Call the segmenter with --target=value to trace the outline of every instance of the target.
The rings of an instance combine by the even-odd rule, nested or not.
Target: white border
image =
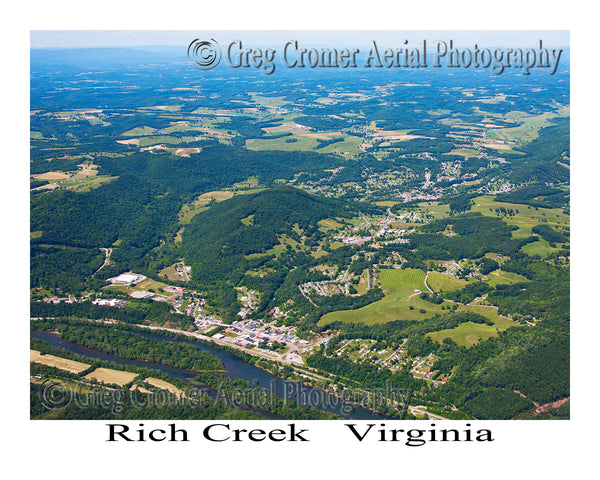
[[[572,4],[554,1],[528,4],[521,1],[492,2],[488,8],[481,2],[415,2],[409,5],[375,1],[363,2],[270,1],[266,2],[159,2],[154,0],[138,3],[109,0],[98,3],[62,1],[46,2],[31,1],[18,7],[16,18],[6,10],[4,18],[10,27],[1,33],[5,49],[3,83],[6,104],[1,129],[8,148],[2,155],[7,173],[2,193],[3,217],[8,219],[2,243],[7,263],[2,276],[3,319],[8,328],[3,351],[6,376],[2,398],[10,449],[5,451],[9,465],[54,478],[81,476],[88,478],[150,474],[152,478],[187,473],[195,477],[213,474],[228,478],[277,476],[299,478],[314,474],[362,478],[380,475],[459,478],[524,478],[531,475],[541,478],[560,478],[575,471],[596,471],[592,447],[597,442],[595,430],[595,362],[588,364],[597,349],[597,310],[590,307],[595,288],[586,272],[597,270],[595,213],[598,171],[595,151],[597,94],[595,24],[592,11],[580,11]],[[350,436],[339,433],[342,423],[308,422],[315,438],[310,444],[210,444],[199,440],[199,422],[177,422],[178,426],[188,425],[196,440],[186,444],[107,444],[105,422],[29,422],[28,395],[24,395],[28,360],[23,353],[27,342],[28,268],[27,240],[28,236],[27,158],[28,144],[28,63],[29,29],[137,29],[197,30],[294,29],[334,30],[371,29],[409,30],[458,29],[558,29],[571,31],[572,73],[572,276],[572,417],[571,421],[535,422],[488,422],[498,439],[492,445],[462,444],[432,444],[417,448],[387,443],[358,444]]]

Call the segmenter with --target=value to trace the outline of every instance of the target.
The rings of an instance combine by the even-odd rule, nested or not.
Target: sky
[[[349,47],[363,45],[375,40],[379,43],[389,43],[391,47],[398,45],[406,39],[413,45],[425,38],[430,43],[440,40],[453,40],[456,46],[471,47],[475,44],[485,47],[511,47],[532,48],[541,39],[546,47],[565,47],[569,45],[569,30],[460,30],[456,31],[446,30],[360,30],[356,31],[336,30],[321,31],[316,30],[186,30],[33,30],[30,33],[30,48],[110,47],[163,46],[187,46],[194,38],[214,38],[221,44],[236,40],[256,45],[277,44],[291,40],[301,40],[304,45]]]

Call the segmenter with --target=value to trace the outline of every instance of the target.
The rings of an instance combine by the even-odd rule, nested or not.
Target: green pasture
[[[435,292],[446,291],[451,291],[456,290],[462,288],[468,284],[467,280],[459,279],[453,276],[437,272],[429,272],[427,279],[427,283],[431,289]]]
[[[506,216],[501,218],[508,224],[517,226],[519,228],[511,233],[514,238],[526,238],[532,234],[531,228],[536,225],[544,223],[556,229],[560,230],[564,227],[568,227],[570,223],[568,215],[563,212],[561,208],[537,208],[522,204],[515,204],[495,201],[493,195],[484,195],[473,199],[474,204],[470,211],[479,212],[487,216],[501,217],[494,210],[501,207],[507,210],[520,211],[513,216]]]
[[[421,299],[414,290],[427,291],[424,282],[425,274],[422,270],[414,269],[381,269],[379,273],[380,282],[385,295],[383,299],[356,310],[347,310],[328,313],[319,320],[318,325],[325,325],[336,321],[351,322],[361,322],[367,324],[383,323],[396,320],[421,320],[442,312],[441,305],[436,305]],[[447,301],[442,305],[449,305]],[[420,309],[426,310],[423,314]]]
[[[471,322],[465,322],[452,329],[447,329],[436,332],[428,333],[427,336],[440,343],[446,338],[449,338],[461,346],[469,347],[482,340],[484,340],[497,335],[495,327],[484,324],[479,324]]]
[[[437,219],[445,217],[450,214],[450,209],[448,204],[441,205],[437,202],[423,202],[418,204],[419,207],[425,211],[433,215]]]

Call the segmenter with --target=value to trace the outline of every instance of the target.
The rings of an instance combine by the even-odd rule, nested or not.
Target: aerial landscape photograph
[[[571,391],[570,338],[571,93],[569,31],[403,31],[249,31],[172,32],[181,42],[161,42],[167,32],[105,32],[84,46],[74,31],[30,31],[29,260],[30,420],[425,420],[442,425],[448,420],[569,420]]]

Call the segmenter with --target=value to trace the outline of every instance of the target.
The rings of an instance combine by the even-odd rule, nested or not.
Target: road
[[[92,275],[93,278],[105,265],[110,264],[110,257],[112,252],[112,248],[102,248],[102,247],[99,249],[105,251],[105,258],[104,262]]]
[[[237,349],[246,353],[269,360],[279,362],[290,365],[292,364],[303,365],[304,363],[302,357],[294,352],[289,352],[285,354],[267,353],[263,351],[249,350],[232,342],[226,341],[222,339],[218,339],[198,333],[170,328],[137,324],[136,326],[152,330],[161,330],[176,333],[206,341],[213,342],[219,345],[225,346]]]

